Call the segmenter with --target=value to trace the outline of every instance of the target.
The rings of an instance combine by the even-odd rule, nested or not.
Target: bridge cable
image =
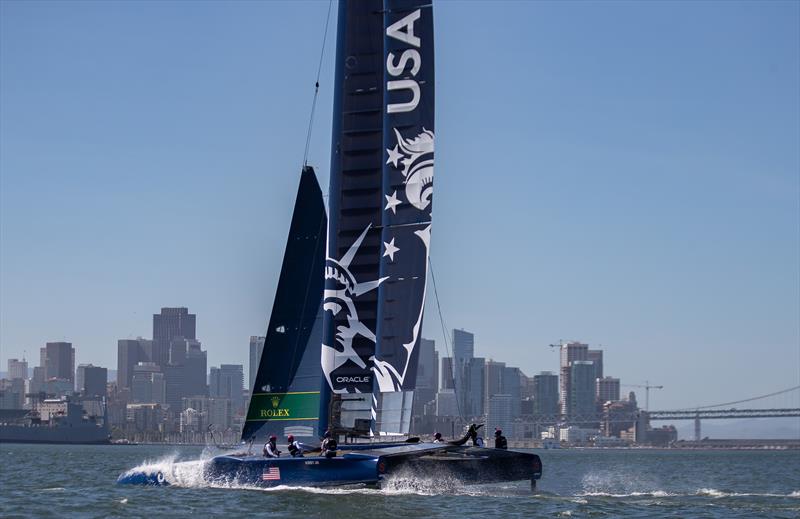
[[[712,405],[699,406],[697,407],[687,408],[684,410],[691,410],[706,409],[715,407],[719,407],[758,400],[794,391],[800,389],[800,386],[796,386],[787,389],[764,395],[741,400]]]
[[[311,108],[306,140],[304,153],[303,168],[307,167],[307,162],[311,138],[316,104],[318,97],[320,83],[319,83],[327,39],[331,11],[333,0],[329,0],[329,4],[327,13],[325,26],[317,72],[316,76],[315,87]]]

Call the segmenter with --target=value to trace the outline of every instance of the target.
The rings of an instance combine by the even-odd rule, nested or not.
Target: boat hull
[[[542,477],[542,465],[539,456],[532,453],[486,448],[468,447],[458,447],[435,452],[420,456],[386,455],[379,458],[379,470],[387,476],[398,475],[413,475],[419,477],[450,478],[466,484],[510,482],[524,480],[536,481]]]
[[[203,479],[208,483],[223,486],[238,485],[259,487],[290,486],[338,486],[357,485],[380,486],[387,479],[394,477],[411,477],[422,480],[438,479],[450,479],[466,484],[507,482],[525,480],[534,482],[542,476],[542,463],[536,454],[495,449],[429,444],[425,445],[409,445],[368,450],[346,452],[342,456],[331,458],[316,456],[297,458],[267,458],[259,456],[222,455],[213,458],[203,466]],[[171,475],[156,471],[129,471],[119,477],[118,484],[129,484],[168,486],[171,482]]]

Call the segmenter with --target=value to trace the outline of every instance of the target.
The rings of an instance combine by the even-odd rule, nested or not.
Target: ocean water
[[[539,451],[545,469],[537,493],[530,493],[529,483],[464,486],[452,481],[396,480],[381,490],[354,488],[350,489],[211,487],[200,478],[202,461],[188,462],[212,455],[212,450],[199,447],[152,446],[69,446],[0,444],[0,517],[207,517],[211,516],[318,517],[330,518],[389,517],[421,519],[431,517],[605,517],[800,518],[800,451],[762,451],[554,450]],[[115,485],[116,477],[126,470],[151,464],[172,475],[174,487],[143,487]]]

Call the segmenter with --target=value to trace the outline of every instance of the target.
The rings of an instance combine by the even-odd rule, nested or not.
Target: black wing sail
[[[325,268],[324,325],[321,363],[325,381],[321,414],[328,415],[329,397],[334,394],[333,404],[341,403],[330,416],[330,425],[335,428],[362,429],[369,426],[373,383],[372,362],[375,352],[375,335],[377,316],[380,258],[383,199],[382,175],[383,151],[383,0],[342,0],[339,4],[329,203],[328,255]]]
[[[318,426],[321,378],[319,364],[322,329],[321,298],[324,284],[323,279],[327,221],[321,190],[312,167],[305,167],[302,172],[278,284],[266,336],[265,344],[255,381],[242,438],[247,441],[254,437],[259,439],[270,434],[316,437]]]
[[[382,163],[384,205],[382,217],[380,278],[387,280],[380,285],[376,353],[374,363],[375,401],[375,431],[384,434],[408,434],[422,328],[423,313],[427,284],[427,265],[430,245],[434,162],[434,66],[433,11],[430,0],[386,0],[384,12],[384,50],[383,159]]]

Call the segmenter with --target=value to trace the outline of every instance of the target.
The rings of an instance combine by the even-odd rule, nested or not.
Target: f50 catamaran
[[[335,457],[325,457],[312,448],[304,457],[267,457],[240,452],[216,457],[205,464],[204,478],[259,486],[377,484],[399,472],[424,477],[452,476],[464,482],[532,481],[541,477],[541,460],[534,454],[466,446],[467,438],[449,443],[423,443],[408,437],[426,290],[431,230],[435,135],[434,110],[433,14],[431,0],[341,0],[339,4],[334,109],[328,215],[314,171],[308,166],[303,169],[267,335],[241,440],[260,446],[272,433],[282,438],[290,435],[313,446],[327,429],[337,437],[362,440],[341,445]],[[129,472],[119,478],[120,483],[170,484],[169,475]]]

